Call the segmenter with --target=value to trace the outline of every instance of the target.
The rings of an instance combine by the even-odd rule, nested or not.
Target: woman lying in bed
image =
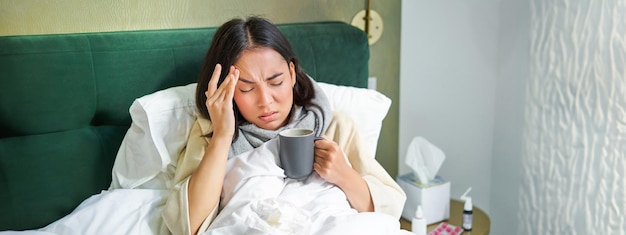
[[[406,195],[376,160],[363,150],[351,120],[339,113],[333,113],[327,99],[317,84],[302,71],[288,41],[275,25],[262,18],[252,17],[245,20],[235,19],[225,23],[216,32],[204,62],[196,92],[196,104],[201,116],[194,125],[187,144],[179,159],[174,181],[176,185],[168,199],[162,215],[167,228],[174,234],[198,234],[207,231],[220,231],[228,233],[251,231],[255,219],[248,218],[253,213],[267,223],[268,206],[278,208],[284,216],[288,214],[295,224],[324,224],[346,222],[325,213],[353,215],[363,212],[381,212],[397,222],[402,210]],[[326,138],[315,142],[314,172],[304,181],[287,180],[276,163],[275,137],[279,131],[295,127],[313,129],[316,135]],[[321,232],[320,228],[306,228],[306,231]],[[291,212],[284,211],[285,205],[293,206]],[[285,224],[285,218],[278,218]],[[353,221],[365,221],[360,218]]]

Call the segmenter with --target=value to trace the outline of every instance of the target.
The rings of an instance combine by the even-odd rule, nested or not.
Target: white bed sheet
[[[114,189],[116,190],[104,191],[92,196],[81,203],[73,212],[43,228],[37,230],[17,231],[10,231],[0,232],[3,235],[12,234],[27,235],[76,235],[99,234],[134,235],[170,234],[163,225],[161,217],[161,212],[168,195],[169,190],[137,189]]]
[[[305,181],[286,179],[278,159],[278,140],[274,139],[253,150],[229,159],[222,194],[222,209],[205,234],[211,235],[222,234],[374,234],[412,234],[405,230],[401,230],[397,218],[378,212],[359,213],[351,208],[344,193],[337,187],[325,181],[315,172]],[[128,234],[169,234],[161,219],[161,212],[168,196],[168,190],[146,189],[113,189],[102,192],[87,199],[68,215],[41,229],[21,232],[2,232],[3,235],[8,233],[41,235]]]

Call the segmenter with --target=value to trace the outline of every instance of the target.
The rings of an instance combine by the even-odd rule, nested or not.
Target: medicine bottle
[[[470,231],[472,230],[473,216],[473,208],[472,201],[471,197],[467,197],[465,201],[462,219],[462,227],[464,231]]]
[[[464,206],[462,218],[462,227],[464,231],[471,231],[472,229],[473,217],[473,209],[472,198],[469,196],[467,196],[469,192],[470,192],[472,188],[470,186],[466,191],[461,197],[461,199],[465,201]]]
[[[422,205],[418,205],[415,215],[412,220],[412,232],[415,234],[422,235],[426,235],[427,233],[427,226],[426,221],[423,215],[423,210],[421,206]]]

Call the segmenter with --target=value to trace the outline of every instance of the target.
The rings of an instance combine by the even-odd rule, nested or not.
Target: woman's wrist
[[[233,136],[233,134],[231,133],[217,132],[213,132],[211,138],[210,137],[211,142],[217,142],[226,144],[230,146],[232,142]]]
[[[225,141],[230,143],[232,141],[233,135],[223,134],[219,135],[214,133],[211,138],[212,141]]]
[[[350,168],[345,171],[343,176],[338,178],[340,179],[335,183],[339,188],[343,189],[348,190],[358,184],[354,184],[357,182],[364,179],[352,168]]]

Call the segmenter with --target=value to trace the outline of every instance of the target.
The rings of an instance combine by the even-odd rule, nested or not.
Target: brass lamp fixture
[[[370,0],[367,0],[366,9],[361,11],[356,14],[352,20],[351,24],[356,27],[364,30],[368,37],[369,45],[373,45],[376,41],[378,41],[382,34],[383,30],[383,21],[380,15],[375,11],[371,9],[371,5]]]

